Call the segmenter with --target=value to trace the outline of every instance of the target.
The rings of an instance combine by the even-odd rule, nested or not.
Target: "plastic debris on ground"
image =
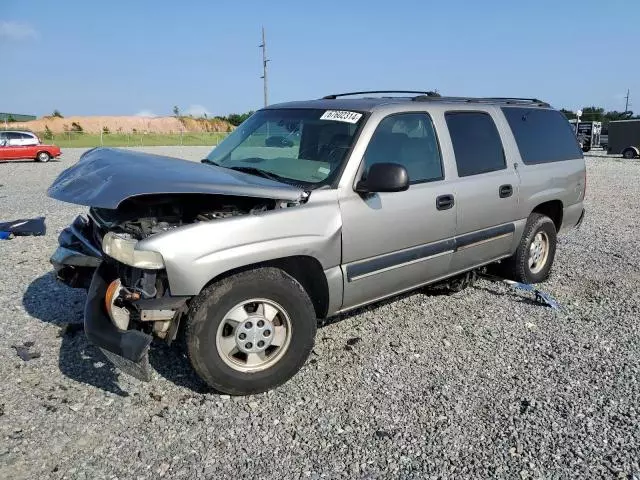
[[[21,345],[11,345],[16,351],[17,355],[24,361],[27,361],[38,358],[42,355],[38,350],[33,350],[34,342],[30,341],[24,343]]]
[[[21,219],[5,222],[0,222],[0,239],[10,239],[14,236],[41,236],[46,234],[45,217],[35,217],[37,218],[25,219]]]
[[[479,276],[487,280],[505,283],[509,285],[513,288],[522,290],[533,293],[535,297],[535,301],[541,304],[546,305],[555,310],[559,310],[561,305],[550,295],[538,289],[532,285],[514,281],[491,275],[484,273],[480,273]]]

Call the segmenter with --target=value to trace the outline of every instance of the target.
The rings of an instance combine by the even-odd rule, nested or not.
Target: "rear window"
[[[584,158],[576,139],[574,131],[561,113],[555,110],[517,107],[503,107],[502,110],[506,117],[519,149],[522,160],[526,164],[537,164]]]

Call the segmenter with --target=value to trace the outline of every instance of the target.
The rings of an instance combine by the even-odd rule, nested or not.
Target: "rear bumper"
[[[582,202],[579,202],[564,208],[563,213],[563,219],[561,227],[558,233],[566,233],[575,228],[579,227],[583,220],[585,215],[585,210]]]
[[[94,271],[88,291],[84,314],[84,327],[86,336],[90,342],[100,348],[110,361],[126,373],[145,381],[150,380],[150,369],[148,361],[148,350],[152,340],[152,336],[138,330],[120,330],[112,323],[105,310],[104,300],[110,279],[106,276],[107,266],[101,265]]]

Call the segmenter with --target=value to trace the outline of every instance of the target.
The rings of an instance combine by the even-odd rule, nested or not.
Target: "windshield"
[[[290,183],[304,183],[314,187],[330,184],[340,170],[364,117],[363,113],[314,109],[268,109],[258,111],[238,127],[208,155],[207,159],[211,162],[224,167],[242,170],[249,172],[259,170]]]

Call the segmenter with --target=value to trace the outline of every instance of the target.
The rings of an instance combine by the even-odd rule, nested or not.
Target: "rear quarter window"
[[[559,111],[547,109],[512,107],[501,107],[514,136],[522,159],[525,164],[537,164],[584,158],[571,126]]]

